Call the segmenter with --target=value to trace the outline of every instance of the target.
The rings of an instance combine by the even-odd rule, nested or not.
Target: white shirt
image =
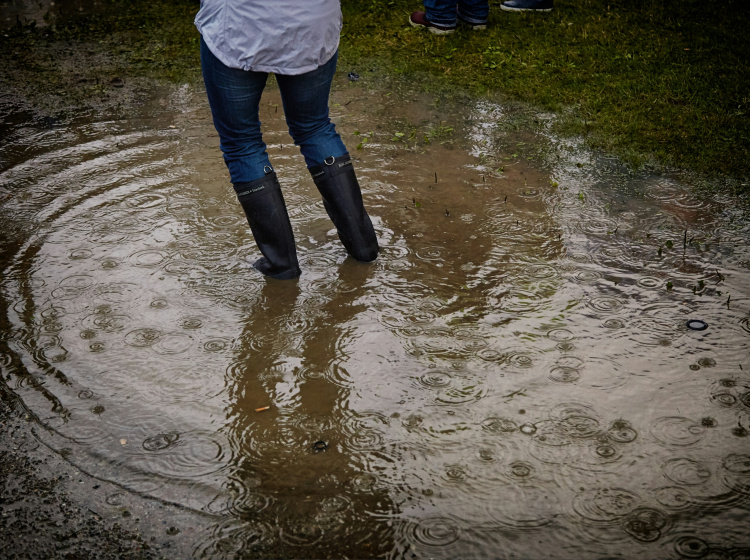
[[[342,20],[340,0],[201,0],[201,7],[195,19],[195,24],[211,52],[226,66],[239,69],[290,75],[296,75],[311,71],[328,62],[338,49]]]

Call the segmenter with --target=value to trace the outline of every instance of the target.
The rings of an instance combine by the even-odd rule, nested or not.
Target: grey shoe
[[[507,0],[501,3],[501,10],[508,11],[524,11],[547,12],[552,11],[553,7],[553,0]]]

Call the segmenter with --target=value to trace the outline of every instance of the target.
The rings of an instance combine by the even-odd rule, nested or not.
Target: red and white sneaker
[[[422,27],[428,29],[432,34],[441,35],[454,33],[456,29],[456,25],[448,26],[441,25],[431,22],[426,19],[426,13],[423,11],[416,11],[411,14],[409,21],[410,25],[414,27]]]

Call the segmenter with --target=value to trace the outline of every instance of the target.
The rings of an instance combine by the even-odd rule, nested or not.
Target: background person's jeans
[[[423,0],[426,14],[426,19],[430,22],[440,25],[451,26],[457,24],[457,7],[462,19],[470,23],[477,24],[482,24],[486,23],[489,15],[489,4],[488,0]]]
[[[220,137],[220,144],[232,183],[249,182],[264,176],[264,167],[271,165],[262,136],[259,115],[259,102],[268,77],[267,73],[241,70],[227,67],[212,54],[201,38],[201,62],[205,85],[215,127]],[[331,60],[313,71],[299,75],[275,75],[280,90],[287,124],[295,144],[299,146],[308,168],[319,165],[330,156],[339,157],[348,152],[329,117],[328,102],[331,83],[336,69],[337,52]]]

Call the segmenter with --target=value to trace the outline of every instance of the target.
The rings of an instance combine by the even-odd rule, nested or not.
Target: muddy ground
[[[64,558],[69,559],[148,559],[189,557],[196,534],[202,529],[202,520],[175,507],[152,500],[145,499],[81,472],[41,444],[34,434],[38,425],[10,395],[3,384],[0,405],[0,541],[2,545],[0,557],[10,559]]]
[[[0,558],[15,559],[70,558],[134,559],[183,558],[191,555],[196,536],[204,527],[205,520],[178,507],[138,496],[82,472],[40,443],[35,434],[40,426],[8,388],[4,378],[0,386]],[[120,61],[103,56],[89,45],[71,43],[56,52],[39,51],[40,65],[54,60],[60,81],[56,92],[34,90],[36,81],[28,76],[35,70],[23,65],[5,65],[0,76],[0,139],[6,138],[9,131],[20,126],[51,128],[62,119],[76,119],[83,115],[105,115],[117,118],[134,113],[155,95],[161,84],[149,79],[105,80],[103,76],[116,74]],[[35,10],[21,2],[4,2],[0,9],[4,16],[1,28],[14,24],[18,14],[20,21],[37,21],[44,26],[42,16],[47,10]],[[8,242],[14,233],[6,229],[3,234]],[[0,325],[1,333],[7,333],[6,325]]]

